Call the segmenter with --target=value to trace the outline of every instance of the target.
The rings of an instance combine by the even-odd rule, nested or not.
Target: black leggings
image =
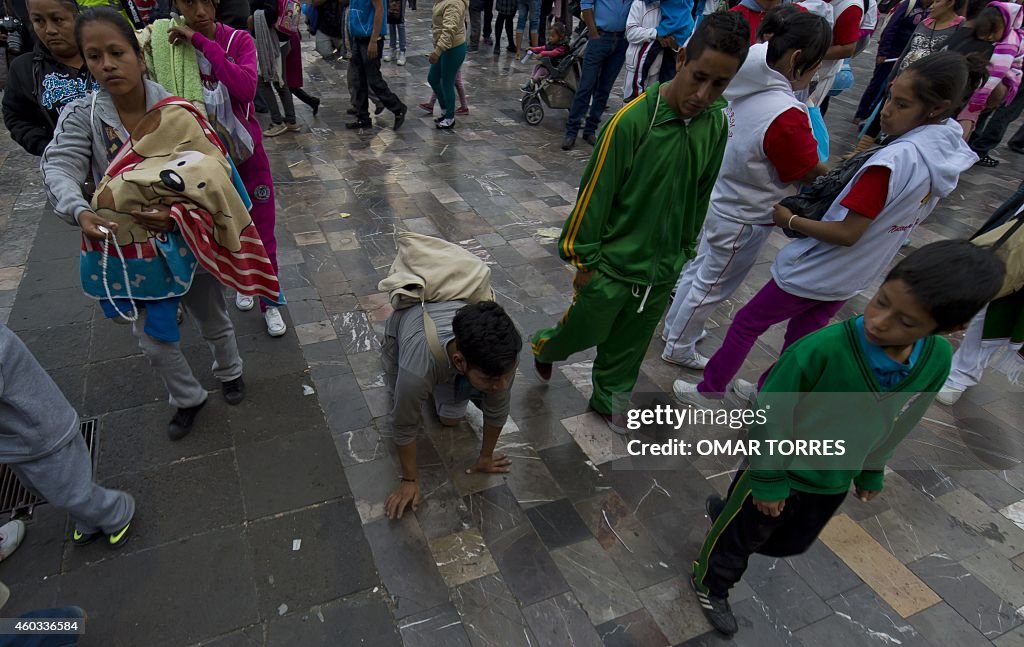
[[[494,28],[494,35],[495,49],[499,49],[501,36],[502,26],[504,25],[507,39],[509,45],[514,45],[513,33],[514,29],[513,22],[514,14],[498,13]]]

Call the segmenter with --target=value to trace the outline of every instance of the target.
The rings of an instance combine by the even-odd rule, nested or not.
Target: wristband
[[[799,214],[792,214],[787,224],[787,229],[793,230],[792,225],[793,219],[799,216],[797,215]]]
[[[416,481],[416,479],[410,479],[403,477],[401,479],[402,482],[410,482],[415,483]]]

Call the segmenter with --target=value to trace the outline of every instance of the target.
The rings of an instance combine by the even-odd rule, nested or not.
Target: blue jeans
[[[622,32],[615,34],[601,31],[599,38],[590,40],[587,45],[583,61],[581,76],[571,107],[565,134],[566,138],[575,138],[585,117],[584,134],[596,134],[613,85],[624,63],[626,51],[628,44]]]
[[[530,33],[539,33],[541,0],[519,0],[518,5],[518,14],[517,33],[521,33],[525,32],[527,20],[527,15],[529,14]]]
[[[390,47],[393,50],[397,49],[401,52],[406,52],[406,26],[404,22],[400,24],[395,24],[389,23]],[[398,46],[396,49],[396,40]]]

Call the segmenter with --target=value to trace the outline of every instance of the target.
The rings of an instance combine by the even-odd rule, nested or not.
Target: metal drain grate
[[[5,515],[14,516],[22,514],[31,515],[33,507],[47,502],[28,490],[23,486],[8,465],[0,465],[0,516]],[[98,422],[96,418],[81,420],[80,429],[90,453],[94,474],[96,466],[98,453]]]

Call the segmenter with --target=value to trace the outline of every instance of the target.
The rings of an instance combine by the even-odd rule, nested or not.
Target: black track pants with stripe
[[[846,497],[846,493],[829,495],[808,493],[792,490],[781,515],[773,518],[760,512],[753,503],[748,472],[741,469],[734,479],[724,508],[709,532],[693,567],[696,584],[699,589],[718,597],[727,597],[729,589],[740,580],[747,567],[750,555],[757,553],[773,557],[786,557],[806,552]]]

